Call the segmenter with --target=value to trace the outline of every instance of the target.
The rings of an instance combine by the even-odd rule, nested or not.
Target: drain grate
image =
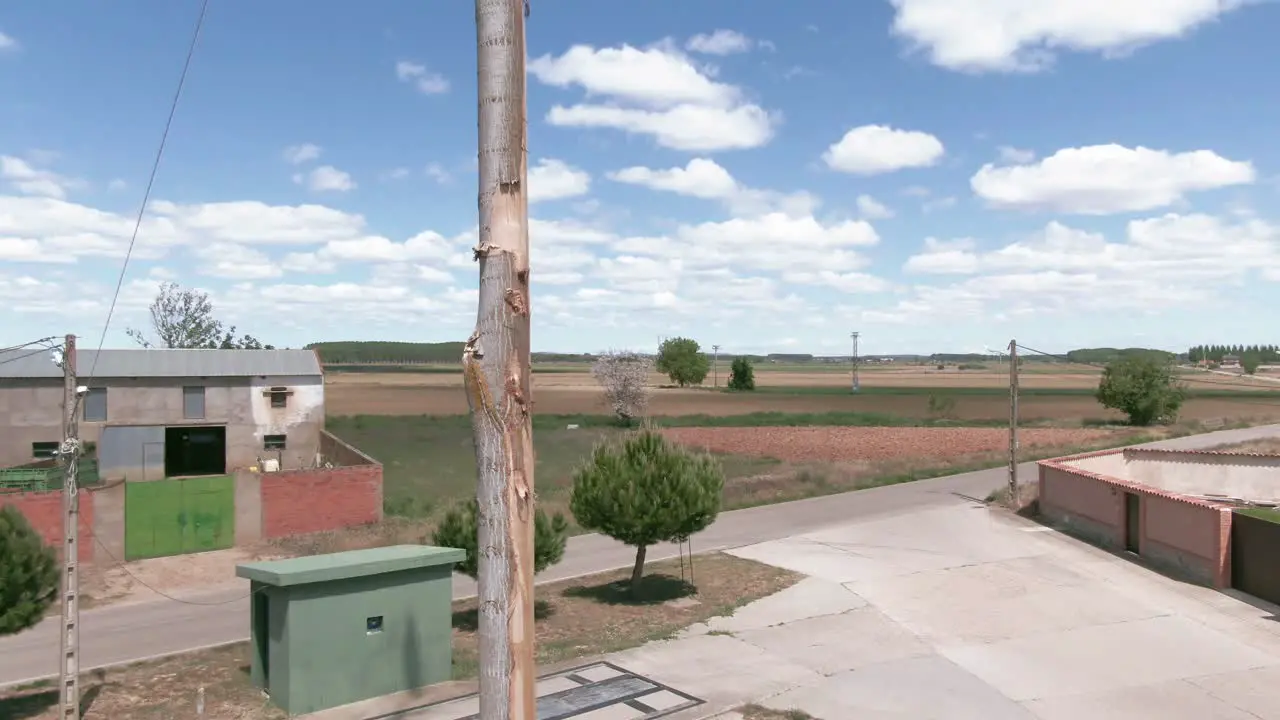
[[[597,662],[541,677],[538,681],[537,720],[655,720],[673,713],[702,704],[703,700],[607,662]],[[467,696],[384,715],[368,720],[476,720],[478,716],[478,695]]]

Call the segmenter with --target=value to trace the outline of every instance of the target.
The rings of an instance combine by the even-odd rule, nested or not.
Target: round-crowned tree
[[[56,553],[43,540],[17,508],[11,505],[0,506],[0,636],[18,633],[36,625],[57,597],[59,581]]]
[[[466,551],[466,558],[457,564],[455,569],[476,580],[478,573],[478,501],[473,498],[466,502],[459,503],[449,510],[431,536],[433,545],[462,549]],[[561,512],[550,516],[540,508],[535,510],[534,523],[534,572],[540,572],[563,560],[568,534],[568,522]]]
[[[692,452],[668,442],[660,433],[646,429],[616,441],[599,444],[588,459],[575,473],[569,507],[579,525],[586,529],[600,532],[637,549],[630,586],[636,593],[642,578],[647,547],[658,542],[682,541],[711,525],[720,510],[723,486],[723,470],[711,455]]]
[[[701,384],[710,370],[710,362],[706,355],[701,352],[699,344],[693,339],[677,337],[664,340],[659,347],[655,366],[657,370],[668,375],[671,380],[681,386]]]
[[[1130,356],[1113,361],[1105,367],[1096,395],[1098,402],[1104,406],[1125,413],[1133,425],[1146,426],[1158,422],[1175,422],[1186,392],[1178,382],[1171,364],[1144,356]]]
[[[728,385],[729,389],[737,391],[752,391],[755,389],[754,372],[753,367],[749,359],[745,357],[736,357],[731,364],[731,376]]]

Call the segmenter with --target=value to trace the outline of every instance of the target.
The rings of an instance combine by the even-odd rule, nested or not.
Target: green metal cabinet
[[[267,691],[273,702],[291,714],[303,714],[445,681],[451,678],[452,647],[452,569],[466,555],[464,550],[418,545],[405,545],[239,565],[235,574],[251,581],[250,630],[252,648],[251,675],[253,682]]]

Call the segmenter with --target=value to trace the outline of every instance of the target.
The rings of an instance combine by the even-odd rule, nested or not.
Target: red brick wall
[[[272,538],[337,529],[376,522],[382,519],[382,465],[361,465],[335,468],[265,473],[261,474],[262,538]]]
[[[1139,555],[1168,570],[1189,576],[1220,588],[1230,585],[1230,509],[1218,504],[1165,491],[1161,489],[1068,466],[1059,459],[1040,462],[1039,510],[1047,518],[1102,546],[1117,550],[1123,549],[1126,524],[1124,494],[1131,493],[1140,496]]]
[[[44,537],[47,542],[61,553],[63,538],[62,491],[55,491],[35,493],[0,493],[0,505],[14,505],[22,512],[32,526]],[[93,497],[91,492],[82,489],[77,496],[79,507],[79,543],[78,554],[80,562],[90,562],[93,558],[96,545],[93,536]]]

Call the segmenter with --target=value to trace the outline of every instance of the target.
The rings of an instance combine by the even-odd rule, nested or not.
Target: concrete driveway
[[[612,656],[609,662],[707,701],[673,718],[736,717],[727,710],[750,701],[781,710],[797,708],[823,720],[867,719],[1080,720],[1140,719],[1249,720],[1280,717],[1280,625],[1271,608],[1165,578],[1140,566],[1007,514],[958,500],[950,505],[866,520],[737,549],[732,554],[799,571],[809,577],[796,586],[690,631],[680,638]]]

